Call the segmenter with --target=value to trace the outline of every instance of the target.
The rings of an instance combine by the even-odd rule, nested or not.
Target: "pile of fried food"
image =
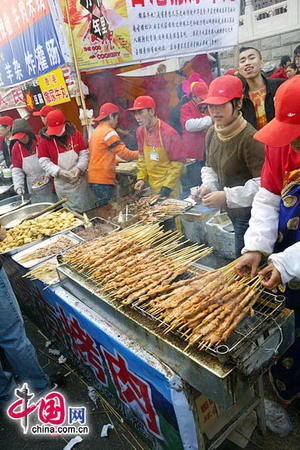
[[[76,272],[83,275],[97,285],[99,293],[104,293],[122,305],[137,306],[160,321],[165,327],[165,333],[177,331],[187,340],[187,347],[198,344],[200,348],[216,347],[220,341],[225,342],[238,324],[252,309],[260,294],[258,286],[260,280],[255,280],[249,284],[249,279],[242,279],[233,272],[233,263],[225,268],[203,273],[192,274],[189,269],[193,262],[209,254],[211,249],[201,248],[196,244],[184,247],[176,232],[162,233],[157,225],[145,225],[144,227],[136,226],[70,250],[64,256],[64,261]]]
[[[50,286],[59,282],[59,277],[56,270],[58,263],[55,257],[43,263],[32,269],[22,276],[25,278],[27,278],[31,280],[40,280],[44,282],[47,286]]]
[[[26,256],[19,260],[20,263],[24,263],[35,259],[40,259],[53,255],[57,254],[69,247],[77,245],[77,243],[66,237],[62,236],[60,236],[54,241],[56,242],[49,243],[49,244],[27,254]]]
[[[41,239],[46,236],[50,236],[54,234],[80,224],[79,219],[70,211],[63,210],[47,214],[43,217],[25,221],[20,225],[8,230],[5,239],[0,244],[0,254],[34,241]]]

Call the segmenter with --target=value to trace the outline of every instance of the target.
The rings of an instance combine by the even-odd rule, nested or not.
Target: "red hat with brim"
[[[66,120],[64,115],[62,111],[56,110],[52,110],[54,111],[49,112],[47,116],[46,115],[47,133],[49,135],[58,135],[62,133]]]
[[[94,121],[94,122],[103,120],[104,119],[110,115],[110,114],[119,113],[119,107],[112,103],[110,103],[109,102],[102,105],[99,110],[99,116],[92,120]]]
[[[0,125],[11,126],[12,128],[13,123],[13,119],[9,116],[1,116],[0,119]]]
[[[288,145],[298,137],[300,136],[300,124],[297,125],[282,123],[275,118],[253,135],[255,139],[269,146],[274,147],[280,147]]]
[[[127,109],[127,111],[136,111],[144,109],[154,109],[157,107],[153,98],[149,96],[140,96],[136,98],[134,102],[133,107]]]
[[[275,118],[272,120],[260,130],[252,136],[257,140],[272,147],[280,147],[285,146],[293,142],[296,138],[300,136],[300,104],[299,100],[300,84],[300,76],[298,75],[286,81],[280,86],[276,92],[274,103],[275,105]]]
[[[42,107],[41,110],[33,112],[32,115],[35,116],[45,116],[43,117],[47,116],[48,113],[55,110],[52,106],[48,105],[46,105]]]
[[[203,81],[201,82],[193,82],[191,85],[191,91],[193,95],[202,99],[203,100],[207,98],[208,92],[208,88],[207,84]]]
[[[27,134],[23,132],[19,132],[17,133],[12,136],[12,140],[19,140],[25,137],[26,135]]]
[[[217,78],[212,81],[209,86],[207,98],[200,104],[217,105],[221,105],[231,101],[235,98],[243,98],[243,84],[241,80],[237,77],[229,75],[225,75]]]

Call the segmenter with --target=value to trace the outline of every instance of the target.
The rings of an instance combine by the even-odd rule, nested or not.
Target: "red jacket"
[[[293,150],[291,145],[280,147],[275,147],[265,146],[265,161],[262,169],[261,178],[261,186],[271,192],[279,196],[283,187],[283,183],[286,172],[290,172],[294,170],[300,166],[300,154]]]
[[[11,154],[12,160],[12,164],[14,168],[23,168],[23,158],[29,157],[37,152],[38,146],[40,141],[40,137],[36,135],[36,140],[34,141],[31,149],[31,153],[29,153],[29,152],[25,146],[20,142],[16,141],[12,148]]]
[[[159,122],[157,122],[152,130],[148,131],[143,127],[139,127],[137,130],[137,135],[138,149],[141,154],[143,154],[144,144],[151,146],[152,145],[159,147],[160,143],[159,131],[160,133],[161,139],[164,147],[168,155],[170,161],[180,161],[184,163],[187,152],[183,141],[175,129],[173,128],[164,121],[160,120],[160,129],[159,126]]]
[[[272,75],[267,78],[282,78],[286,79],[288,78],[285,70],[283,67],[278,67]]]
[[[83,150],[87,150],[87,146],[85,142],[81,133],[76,129],[74,133],[68,136],[67,143],[66,147],[62,146],[58,141],[56,141],[59,153],[63,153],[72,149],[78,154]],[[42,138],[39,143],[38,154],[39,158],[45,157],[50,159],[54,164],[58,164],[58,156],[54,138],[50,138],[46,139]]]
[[[206,132],[202,131],[191,132],[186,130],[185,125],[186,121],[190,119],[202,118],[208,114],[203,114],[199,107],[191,100],[183,105],[180,110],[180,119],[182,127],[182,137],[185,144],[187,150],[186,157],[189,158],[193,158],[199,161],[203,161],[204,157],[205,147],[205,138]]]

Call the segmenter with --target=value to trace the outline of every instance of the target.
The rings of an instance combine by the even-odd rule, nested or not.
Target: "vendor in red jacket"
[[[40,133],[41,139],[39,145],[38,155],[40,164],[47,174],[54,178],[54,184],[56,192],[59,198],[68,198],[66,206],[75,211],[81,213],[95,207],[96,203],[95,197],[85,178],[89,160],[89,151],[81,133],[76,129],[74,125],[66,120],[64,115],[60,110],[56,110],[49,113],[46,117],[47,130]]]
[[[41,199],[35,198],[35,193],[32,189],[32,187],[35,183],[40,182],[46,184],[51,180],[46,175],[39,163],[37,152],[39,136],[34,135],[30,126],[25,119],[16,119],[13,124],[12,131],[12,149],[11,153],[13,169],[12,170],[14,189],[18,195],[24,195],[26,189],[31,196],[32,203]],[[45,201],[52,201],[52,197],[51,199],[45,197]],[[50,188],[50,196],[52,191]]]
[[[137,182],[134,189],[142,190],[148,181],[152,194],[162,197],[179,197],[179,180],[184,166],[186,149],[182,140],[176,131],[169,125],[157,117],[155,110],[156,106],[152,97],[146,96],[141,96],[135,99],[133,107],[128,109],[134,112],[135,118],[140,126],[137,130],[137,139],[139,153],[138,164]]]
[[[200,105],[200,102],[206,99],[208,91],[208,86],[202,79],[198,82],[193,82],[191,85],[191,100],[182,106],[180,112],[180,119],[182,127],[182,137],[187,150],[186,157],[195,159],[197,161],[192,165],[193,169],[189,174],[189,182],[190,186],[197,186],[201,181],[201,168],[203,167],[204,163],[205,141],[206,131],[212,124],[212,120],[207,111],[207,106]]]

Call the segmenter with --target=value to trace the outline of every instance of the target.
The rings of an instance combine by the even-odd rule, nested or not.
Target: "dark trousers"
[[[244,245],[244,235],[247,230],[249,226],[249,222],[251,215],[251,214],[244,216],[233,216],[230,214],[228,214],[233,224],[235,235],[235,257],[237,258],[242,255],[241,254],[241,250],[243,249]]]
[[[97,199],[97,205],[98,207],[103,206],[116,199],[116,188],[114,185],[102,184],[92,184],[92,188],[94,192]]]

